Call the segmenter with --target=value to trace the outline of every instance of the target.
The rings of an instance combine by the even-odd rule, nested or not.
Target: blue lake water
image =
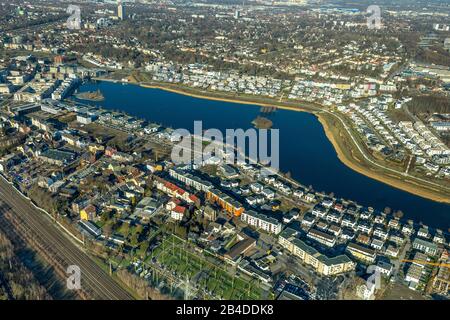
[[[409,218],[446,231],[450,225],[450,205],[440,203],[419,197],[371,179],[352,170],[340,162],[332,145],[327,138],[322,126],[314,115],[308,113],[285,110],[277,110],[268,117],[273,121],[273,128],[280,129],[280,169],[284,172],[290,172],[292,177],[307,186],[312,185],[316,191],[332,192],[338,197],[355,201],[362,205],[382,210],[387,206],[395,210],[402,210],[405,218]],[[253,127],[251,123],[260,113],[260,107],[225,102],[200,99],[156,89],[143,88],[138,86],[107,82],[87,83],[80,88],[80,92],[100,89],[106,99],[101,102],[84,102],[107,109],[123,111],[135,116],[173,128],[186,128],[192,132],[194,121],[199,120],[203,121],[203,129],[216,128],[221,130],[241,128],[245,129]]]

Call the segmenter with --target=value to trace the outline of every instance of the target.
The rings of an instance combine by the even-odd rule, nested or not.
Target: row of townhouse
[[[344,98],[349,96],[350,94],[351,85],[343,84],[337,84],[321,82],[309,81],[302,80],[297,82],[293,85],[291,90],[288,96],[289,99],[300,99],[310,101],[320,101],[321,103],[330,104],[334,103],[337,104],[341,103]]]
[[[53,100],[64,100],[81,82],[80,78],[74,77],[76,78],[68,78],[64,80],[61,84],[56,90],[52,92],[51,96]]]
[[[378,228],[377,233],[383,234],[388,232],[388,229],[400,229],[401,225],[398,219],[394,218],[387,220],[384,214],[376,214],[369,210],[363,210],[360,212],[352,214],[340,204],[333,204],[329,205],[323,200],[322,203],[318,204],[312,208],[311,212],[312,216],[305,215],[302,223],[308,226],[312,226],[318,221],[326,221],[329,223],[333,223],[338,224],[342,227],[349,228],[357,232],[361,232],[369,234],[373,233],[376,226]]]
[[[155,182],[154,183],[157,189],[165,193],[171,197],[179,198],[179,199],[183,200],[188,203],[195,203],[199,200],[198,199],[195,195],[189,193],[189,192],[174,184],[161,178],[156,178]]]
[[[367,263],[373,263],[375,260],[377,256],[375,250],[372,249],[362,245],[353,242],[348,244],[346,250],[355,258],[359,260],[363,261]]]
[[[276,191],[277,191],[286,195],[291,195],[296,198],[310,203],[314,202],[317,198],[315,194],[307,192],[303,189],[301,187],[295,188],[291,186],[287,183],[278,178],[274,175],[268,175],[254,183],[248,185],[248,192],[252,191],[257,194],[260,194],[266,198],[270,200],[274,199],[276,196]],[[241,168],[246,174],[251,176],[255,176],[259,173],[259,169],[251,164],[241,163]]]
[[[409,121],[402,121],[397,125],[401,128],[408,138],[406,140],[405,138],[401,139],[405,143],[406,147],[414,152],[418,156],[426,155],[430,157],[434,155],[446,155],[450,154],[450,149],[437,137],[420,121],[413,122]]]
[[[427,254],[431,256],[436,256],[438,252],[438,246],[434,243],[427,240],[416,237],[413,241],[411,246],[415,249]]]
[[[425,169],[431,172],[439,172],[440,166],[450,163],[450,151],[440,139],[433,134],[423,123],[419,121],[415,122],[405,121],[395,124],[386,113],[386,104],[374,103],[363,107],[353,104],[346,106],[339,106],[338,110],[347,114],[355,124],[359,132],[365,137],[367,144],[371,147],[381,151],[384,147],[384,145],[369,127],[369,124],[375,128],[376,132],[390,147],[397,148],[402,145],[407,149],[417,156],[416,163],[418,165],[423,164]],[[428,162],[423,156],[431,158]],[[446,175],[445,169],[442,174]]]
[[[384,142],[381,138],[380,134],[373,130],[369,125],[373,125],[369,119],[354,111],[355,110],[347,110],[349,118],[354,122],[356,129],[363,139],[368,147],[377,151],[381,151],[386,148],[386,144]],[[339,109],[343,112],[345,110]]]
[[[301,223],[309,229],[307,236],[311,239],[330,247],[335,246],[338,241],[346,242],[351,240],[355,240],[359,243],[379,252],[383,252],[390,256],[396,257],[398,254],[398,247],[404,244],[407,237],[400,230],[381,224],[375,224],[371,225],[368,220],[360,220],[358,224],[354,219],[346,226],[344,222],[342,225],[322,219],[316,220],[311,213],[306,213]],[[350,219],[351,215],[344,215],[343,221]],[[371,233],[366,231],[372,230]]]
[[[255,182],[249,185],[251,191],[257,194],[263,194],[266,198],[271,199],[275,198],[276,192],[272,189],[275,189],[280,192],[284,194],[288,195],[292,194],[292,187],[283,182],[272,175],[263,178],[261,181]]]
[[[173,169],[169,169],[169,173],[171,177],[183,183],[188,186],[192,187],[197,190],[199,191],[206,192],[213,188],[213,184],[210,182],[202,179],[187,172],[182,171],[178,170],[171,168]]]
[[[248,210],[250,211],[243,212],[241,216],[241,220],[246,223],[256,228],[261,229],[269,233],[277,234],[281,232],[282,228],[282,224],[276,219],[261,213],[258,213],[252,210]]]
[[[418,289],[420,283],[423,287],[426,285],[428,276],[430,269],[426,268],[427,264],[431,261],[429,257],[425,254],[421,252],[415,252],[411,260],[412,261],[407,268],[405,276],[405,281],[407,282],[410,289],[414,290]]]
[[[307,237],[329,247],[334,247],[336,243],[336,238],[335,236],[317,229],[310,229],[307,234]]]
[[[210,201],[218,204],[225,210],[229,213],[235,216],[239,216],[244,212],[244,208],[242,204],[238,201],[230,196],[215,188],[211,188],[213,189],[208,190],[206,194],[207,199]]]
[[[261,95],[274,97],[280,94],[282,86],[291,84],[289,80],[282,80],[269,77],[248,76],[244,76],[231,72],[225,72],[207,71],[194,66],[190,68],[184,68],[180,73],[179,69],[171,65],[163,65],[156,68],[151,68],[153,72],[153,80],[158,81],[174,83],[182,83],[189,86],[205,89],[210,89],[215,91],[238,92],[255,95]]]
[[[378,134],[392,147],[397,147],[400,145],[399,142],[390,131],[388,128],[392,128],[393,124],[392,120],[390,120],[383,109],[385,109],[385,104],[370,104],[365,107],[358,106],[350,103],[350,107],[351,107],[363,117],[365,118],[366,122],[373,126]]]

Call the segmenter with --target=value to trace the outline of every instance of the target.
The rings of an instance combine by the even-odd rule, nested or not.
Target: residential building
[[[276,219],[254,211],[252,210],[241,213],[241,220],[250,225],[256,228],[261,229],[267,232],[276,234],[280,233],[282,228],[282,224]]]
[[[414,264],[412,264],[409,268],[405,276],[405,281],[409,282],[409,288],[415,290],[417,286],[420,282],[424,271],[422,267],[418,265]]]
[[[438,252],[438,248],[436,244],[432,242],[418,238],[415,238],[412,244],[413,248],[430,255],[433,256],[435,256]]]
[[[307,237],[316,241],[329,247],[333,247],[336,243],[336,237],[332,235],[316,229],[310,229],[307,235]]]
[[[93,220],[96,218],[97,210],[95,206],[91,204],[90,204],[84,208],[80,211],[80,219],[83,220]]]
[[[380,250],[382,249],[384,245],[384,241],[383,241],[379,239],[373,238],[375,239],[372,239],[370,246],[376,250]]]
[[[388,277],[389,277],[392,275],[394,268],[392,264],[384,261],[382,260],[381,260],[377,262],[376,266],[376,270],[382,274]]]
[[[279,244],[289,251],[293,255],[298,257],[306,264],[312,266],[317,273],[325,276],[329,276],[351,271],[355,269],[356,264],[346,255],[341,255],[333,257],[328,257],[318,251],[304,242],[297,238],[297,231],[287,227],[279,236]]]
[[[314,206],[314,207],[312,211],[312,214],[317,217],[322,218],[326,216],[327,210],[324,206],[318,205]]]
[[[160,178],[157,178],[154,183],[155,183],[156,188],[161,191],[172,197],[174,197],[183,200],[188,203],[194,203],[198,202],[198,198],[180,187],[172,183]]]
[[[234,199],[230,196],[224,193],[217,189],[210,189],[207,193],[207,199],[210,201],[217,203],[225,210],[229,213],[234,215],[236,216],[240,216],[244,211],[244,209],[241,203]]]
[[[118,3],[117,12],[117,16],[120,20],[124,20],[125,18],[125,10],[124,6],[122,2],[122,0],[119,0]]]
[[[185,214],[187,209],[183,206],[178,205],[172,209],[171,212],[171,218],[177,221],[181,221],[183,218]]]
[[[76,156],[76,154],[72,152],[66,150],[52,149],[48,149],[44,151],[39,151],[38,156],[38,158],[48,163],[53,164],[58,166],[62,166],[67,165],[71,163],[75,160]]]
[[[213,188],[213,184],[208,181],[202,179],[187,172],[185,172],[173,169],[169,169],[169,173],[171,177],[180,181],[187,185],[192,187],[199,191],[207,192],[209,190]]]
[[[386,249],[385,254],[391,257],[396,258],[398,257],[399,253],[399,248],[395,246],[391,245],[389,245]]]
[[[347,251],[353,256],[356,258],[365,262],[372,263],[375,261],[376,257],[376,252],[373,250],[364,246],[354,243],[350,243],[347,247]]]

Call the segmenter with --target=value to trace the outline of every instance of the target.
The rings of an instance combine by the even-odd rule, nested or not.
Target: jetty
[[[260,113],[266,114],[273,113],[277,109],[276,107],[264,106],[262,108],[261,106]]]

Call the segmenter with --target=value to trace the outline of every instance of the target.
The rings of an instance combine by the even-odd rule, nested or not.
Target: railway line
[[[105,300],[129,300],[134,299],[132,295],[118,283],[105,271],[80,247],[70,238],[55,226],[51,220],[36,208],[7,182],[2,176],[0,179],[0,202],[2,205],[1,215],[7,215],[14,219],[16,224],[21,223],[19,230],[23,232],[27,230],[33,234],[37,241],[47,248],[54,257],[61,265],[66,270],[69,265],[76,265],[80,267],[81,271],[81,285],[87,287],[92,294],[94,299]]]

